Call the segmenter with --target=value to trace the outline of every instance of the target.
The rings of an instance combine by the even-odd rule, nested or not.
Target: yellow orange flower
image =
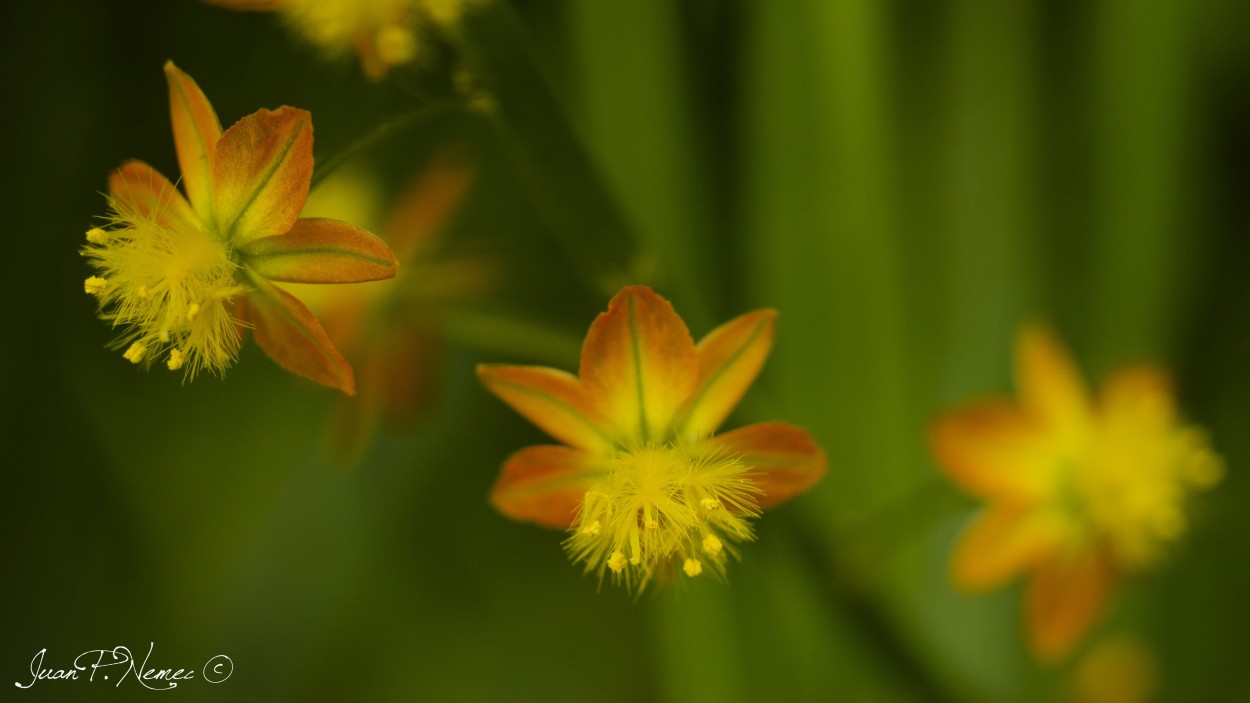
[[[826,472],[825,454],[804,429],[778,422],[755,424],[714,437],[713,433],[751,385],[772,346],[776,313],[768,309],[747,313],[719,327],[695,345],[685,325],[668,302],[645,286],[622,289],[593,323],[584,343],[578,376],[546,367],[480,365],[478,375],[492,392],[564,445],[539,445],[516,452],[505,463],[491,494],[493,504],[508,517],[570,531],[565,544],[572,558],[602,578],[608,572],[628,586],[643,588],[654,578],[671,578],[679,569],[692,578],[708,570],[723,574],[728,555],[737,555],[735,543],[753,538],[750,520],[763,508],[773,506],[812,487]]]
[[[401,263],[402,273],[392,280],[353,288],[352,295],[319,295],[312,285],[305,299],[323,322],[327,333],[357,370],[358,396],[340,400],[330,437],[337,452],[348,457],[364,448],[383,421],[393,428],[411,428],[432,403],[444,350],[443,315],[459,306],[469,306],[492,284],[497,269],[489,260],[471,256],[451,256],[443,246],[442,235],[470,189],[476,170],[465,156],[451,150],[437,153],[425,170],[403,190],[389,212],[359,213],[360,221],[382,220],[377,232],[392,249]],[[375,199],[375,190],[367,176],[343,168],[318,186],[307,209],[328,214],[355,210]]]
[[[1139,366],[1120,371],[1105,381],[1097,398],[1091,397],[1071,359],[1046,327],[1024,326],[1017,341],[1016,364],[1019,400],[991,399],[969,403],[940,417],[931,428],[931,444],[939,464],[953,482],[989,503],[964,534],[952,558],[952,576],[957,585],[973,592],[995,588],[1021,574],[1027,578],[1024,608],[1026,631],[1033,652],[1044,661],[1061,657],[1083,636],[1105,605],[1119,577],[1156,564],[1166,546],[1185,530],[1184,502],[1192,491],[1218,483],[1223,470],[1203,431],[1180,420],[1167,374],[1155,367]]]
[[[211,4],[239,11],[265,11],[278,12],[292,28],[329,57],[336,57],[351,51],[356,51],[367,77],[378,81],[393,67],[412,61],[418,54],[420,28],[430,23],[449,24],[458,19],[469,0],[205,0]]]
[[[174,137],[186,197],[154,168],[140,161],[129,161],[110,176],[108,225],[88,231],[84,254],[99,274],[86,279],[85,290],[98,298],[103,319],[126,329],[117,345],[127,347],[124,357],[135,364],[163,358],[167,366],[190,377],[203,370],[220,373],[235,359],[244,329],[252,329],[260,346],[282,367],[352,395],[355,387],[354,374],[305,305],[272,282],[343,283],[391,278],[396,272],[397,260],[385,244],[368,232],[342,221],[299,217],[308,193],[313,166],[311,116],[305,111],[289,107],[255,112],[223,131],[210,103],[192,79],[169,62],[164,67],[169,86]]]

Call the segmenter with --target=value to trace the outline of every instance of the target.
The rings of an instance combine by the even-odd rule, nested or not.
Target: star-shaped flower
[[[707,569],[722,573],[729,553],[736,555],[735,542],[752,539],[751,517],[812,487],[827,470],[824,452],[803,429],[779,422],[755,424],[720,435],[712,435],[753,381],[772,346],[776,313],[768,309],[745,314],[715,329],[696,345],[670,304],[647,287],[623,288],[593,323],[585,340],[578,376],[546,367],[480,365],[478,375],[492,392],[564,445],[541,445],[520,450],[507,460],[491,494],[493,504],[508,517],[570,531],[565,544],[572,558],[602,578],[607,573],[640,590],[653,578],[669,578],[679,569],[692,578]]]
[[[195,82],[170,62],[164,67],[170,90],[172,124],[186,198],[164,176],[142,161],[129,161],[110,176],[108,225],[89,230],[84,254],[99,273],[85,281],[86,291],[98,297],[103,318],[126,330],[117,342],[133,364],[163,358],[168,368],[194,376],[200,369],[221,373],[236,357],[244,329],[251,328],[261,347],[284,368],[352,395],[355,385],[353,373],[308,308],[272,281],[303,283],[349,283],[394,277],[397,261],[387,246],[369,232],[336,220],[298,217],[308,194],[313,165],[311,116],[306,111],[288,107],[257,111],[223,131],[214,110]]]
[[[1222,475],[1221,461],[1209,448],[1205,432],[1179,419],[1168,376],[1157,367],[1139,366],[1120,371],[1105,382],[1097,399],[1090,396],[1072,361],[1047,328],[1027,325],[1019,334],[1016,355],[1019,402],[996,398],[973,402],[942,415],[931,428],[931,444],[939,464],[953,482],[988,503],[960,540],[952,559],[952,576],[957,585],[972,591],[993,589],[1022,574],[1027,580],[1024,605],[1026,633],[1033,652],[1042,660],[1055,660],[1073,648],[1100,613],[1119,578],[1156,563],[1166,547],[1186,529],[1184,502],[1191,492],[1214,485]]]

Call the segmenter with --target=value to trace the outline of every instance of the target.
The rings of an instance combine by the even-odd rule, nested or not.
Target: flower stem
[[[362,151],[380,144],[399,131],[453,112],[464,109],[463,103],[449,100],[425,104],[413,110],[381,123],[372,131],[352,143],[342,150],[321,161],[312,176],[311,188],[314,188],[340,167],[359,155]]]
[[[595,167],[532,59],[521,22],[505,3],[490,1],[468,10],[453,38],[475,81],[489,90],[495,122],[503,144],[539,212],[566,253],[592,290],[610,294],[626,282],[642,282],[637,266],[637,239],[599,171]]]

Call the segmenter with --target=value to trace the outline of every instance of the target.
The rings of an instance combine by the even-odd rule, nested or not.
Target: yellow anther
[[[139,342],[134,342],[122,356],[133,364],[138,364],[145,358],[147,351],[146,346]]]
[[[150,300],[153,296],[151,290],[146,286],[141,286],[137,291],[137,295],[140,299],[145,300]]]
[[[187,317],[188,321],[193,321],[196,317],[200,311],[201,307],[198,303],[192,303],[188,308],[187,313]]]
[[[167,365],[170,370],[177,370],[181,368],[185,361],[185,354],[179,349],[176,348],[171,350],[167,361]]]
[[[649,530],[653,530],[658,529],[659,525],[658,521],[653,518],[647,518],[644,523],[644,527]]]
[[[91,228],[86,233],[86,238],[89,243],[98,244],[105,244],[108,240],[108,232],[100,228]]]
[[[692,558],[689,558],[684,561],[683,569],[687,576],[694,577],[702,573],[702,566],[700,561]]]
[[[707,498],[703,498],[700,502],[701,507],[707,510],[714,510],[721,507],[720,501],[714,498],[709,497]]]
[[[721,541],[713,534],[707,534],[703,540],[702,545],[704,552],[712,556],[716,556],[722,551],[723,545]]]
[[[84,285],[85,292],[92,295],[97,295],[103,292],[106,286],[107,282],[105,278],[96,276],[91,276],[85,280]]]
[[[607,562],[608,567],[615,573],[619,574],[624,570],[626,563],[626,559],[623,553],[618,550],[611,555]]]
[[[589,536],[596,537],[601,534],[602,529],[600,521],[596,520],[590,524],[583,527],[581,532]]]

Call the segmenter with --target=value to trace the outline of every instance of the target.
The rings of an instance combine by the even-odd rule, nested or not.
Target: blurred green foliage
[[[1250,700],[1244,657],[1250,630],[1246,461],[1250,460],[1250,244],[1245,162],[1250,152],[1250,6],[1236,0],[1071,2],[748,0],[523,0],[489,7],[466,23],[459,41],[469,68],[498,99],[496,118],[465,110],[433,111],[360,150],[357,159],[402,184],[443,144],[463,144],[479,163],[479,182],[446,238],[508,255],[506,281],[452,348],[432,414],[410,432],[386,432],[355,466],[333,461],[324,440],[333,393],[283,373],[250,343],[225,380],[136,370],[104,346],[113,335],[82,293],[81,235],[103,211],[106,173],[130,157],[176,175],[162,64],[170,58],[199,81],[226,125],[258,108],[289,104],[312,110],[319,163],[437,98],[456,46],[372,85],[351,62],[324,63],[270,15],[231,13],[189,0],[7,2],[0,11],[5,222],[15,249],[3,285],[4,519],[0,671],[24,682],[32,655],[45,646],[53,663],[89,649],[127,645],[177,666],[228,653],[237,670],[226,684],[187,683],[186,700],[1066,700],[1070,667],[1036,668],[1021,645],[1017,589],[975,599],[951,591],[944,572],[951,543],[974,506],[940,481],[924,447],[924,423],[950,401],[1008,389],[1012,330],[1029,316],[1052,319],[1093,377],[1131,360],[1158,359],[1175,370],[1187,414],[1210,428],[1230,467],[1225,483],[1198,503],[1192,532],[1161,571],[1131,582],[1091,640],[1126,631],[1156,648],[1163,701]],[[772,418],[808,427],[829,451],[830,474],[815,491],[766,516],[726,583],[704,582],[638,599],[582,576],[560,550],[561,535],[506,521],[484,499],[507,454],[544,438],[475,384],[475,362],[532,360],[572,368],[577,338],[622,282],[648,282],[673,302],[697,337],[730,316],[765,305],[781,311],[778,342],[764,373],[729,426]],[[112,695],[101,683],[46,682],[16,696],[37,700]],[[553,330],[536,346],[511,322],[491,328],[491,318]]]

